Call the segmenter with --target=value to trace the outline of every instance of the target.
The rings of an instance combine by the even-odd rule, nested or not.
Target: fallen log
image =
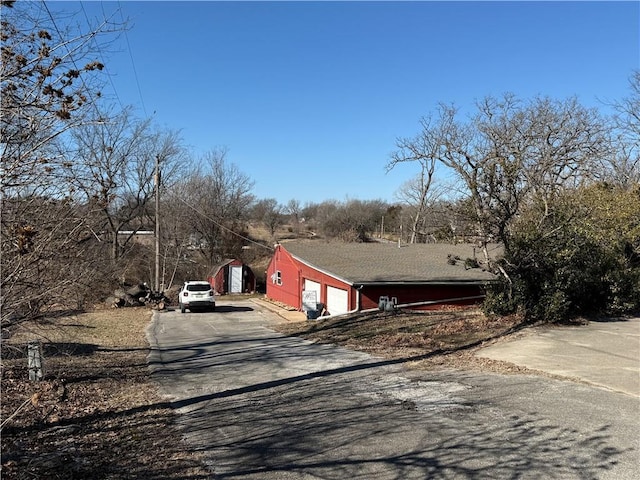
[[[126,294],[129,295],[134,298],[137,298],[146,296],[149,291],[149,288],[144,284],[138,284],[126,290]]]

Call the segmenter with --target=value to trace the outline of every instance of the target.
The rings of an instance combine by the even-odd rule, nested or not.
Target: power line
[[[145,117],[148,116],[142,93],[140,85],[136,67],[128,36],[126,28],[124,34],[129,54],[131,61],[135,81],[142,106]],[[124,23],[124,18],[122,12],[122,6],[119,0],[118,1],[119,10],[122,22]]]
[[[51,21],[53,26],[57,33],[59,38],[62,40],[63,36],[45,1],[45,0],[41,2]],[[95,109],[99,117],[101,112],[99,111],[96,103],[92,97],[91,91],[87,85],[85,81],[83,76],[81,74],[80,79],[87,94],[90,98],[90,103]],[[70,59],[76,71],[80,71],[75,60],[74,56],[72,54],[68,44],[65,42],[64,44]],[[88,35],[90,39],[94,39],[97,34],[97,29],[95,32],[91,31]]]
[[[107,76],[111,85],[117,101],[123,111],[124,107],[119,96],[111,75],[107,66],[107,62],[105,62],[105,58],[98,43],[93,37],[93,39],[96,50],[97,50],[102,63],[105,67],[104,68],[107,72]],[[84,6],[84,2],[80,1],[80,5],[84,14],[85,19],[90,29],[92,28],[89,18]]]
[[[169,193],[172,197],[178,200],[183,203],[199,215],[207,219],[220,228],[244,240],[272,251],[274,250],[274,248],[255,241],[238,233],[223,225],[218,222],[208,215],[202,212],[192,205],[186,201],[175,194]]]

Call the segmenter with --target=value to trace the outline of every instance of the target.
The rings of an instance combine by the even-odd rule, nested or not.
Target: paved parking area
[[[612,390],[640,397],[640,317],[615,321],[592,322],[587,325],[576,327],[547,327],[534,329],[522,338],[489,346],[479,352],[477,356],[498,360],[505,361],[525,367],[579,380]]]

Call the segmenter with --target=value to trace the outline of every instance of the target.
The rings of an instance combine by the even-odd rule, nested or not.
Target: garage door
[[[321,302],[321,284],[307,279],[305,279],[303,286],[303,292],[315,292],[315,302],[317,303]],[[310,305],[303,305],[303,310],[315,310],[316,306],[308,304]],[[310,299],[311,296],[303,294],[303,299]]]
[[[348,291],[341,289],[329,286],[327,286],[327,309],[330,314],[333,315],[345,313],[349,311],[348,300]]]

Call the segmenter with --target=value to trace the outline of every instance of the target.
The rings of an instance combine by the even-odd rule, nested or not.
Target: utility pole
[[[160,201],[159,200],[160,178],[159,159],[159,155],[156,155],[155,170],[154,180],[155,182],[155,291],[160,292],[160,233],[159,210]]]

